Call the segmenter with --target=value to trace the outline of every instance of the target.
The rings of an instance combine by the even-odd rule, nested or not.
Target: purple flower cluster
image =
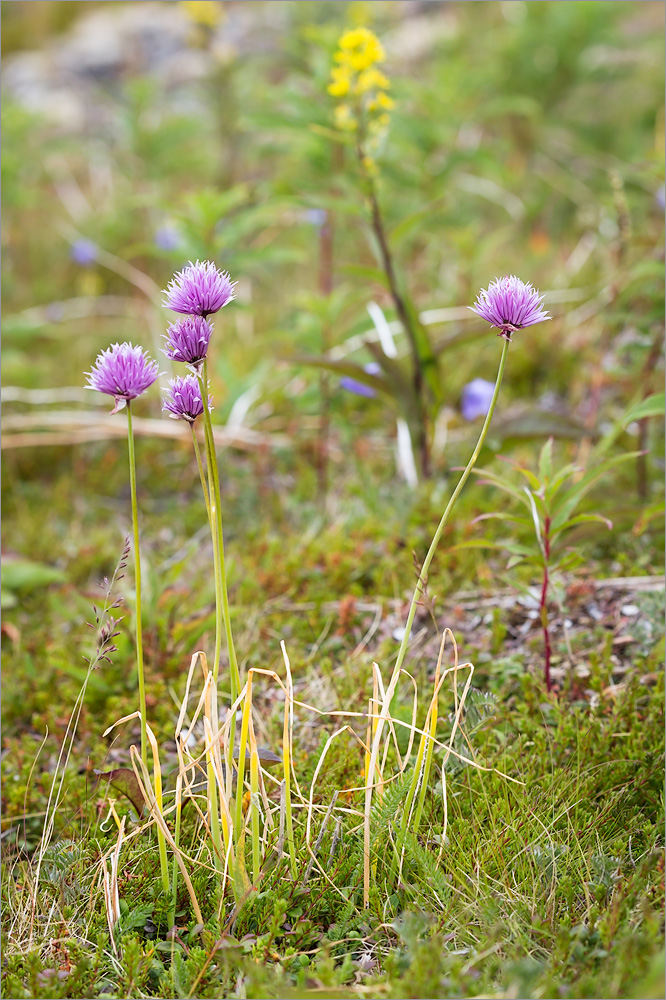
[[[543,308],[543,296],[529,283],[525,283],[512,274],[492,281],[487,290],[480,291],[474,306],[469,308],[500,331],[498,335],[509,341],[514,331],[542,322],[551,318]]]
[[[142,347],[126,342],[121,344],[117,343],[99,354],[88,376],[88,388],[113,396],[115,401],[114,413],[123,407],[128,401],[137,397],[147,390],[157,379],[160,367],[156,361],[152,361]]]
[[[205,317],[227,305],[234,297],[235,283],[231,281],[228,273],[218,270],[212,262],[208,261],[201,262],[197,261],[194,265],[191,261],[188,267],[176,273],[165,291],[166,298],[164,306],[179,313]]]
[[[169,326],[165,338],[167,348],[164,352],[166,356],[173,360],[196,366],[200,364],[206,357],[210,339],[212,334],[212,327],[204,317],[196,315],[187,317]]]
[[[194,373],[183,377],[177,377],[169,380],[169,389],[164,397],[163,410],[168,412],[173,419],[183,419],[192,424],[203,412],[203,404],[199,379]],[[209,409],[212,409],[212,397],[208,396]]]
[[[175,418],[184,419],[192,423],[203,413],[204,405],[196,372],[205,360],[213,329],[205,317],[216,312],[234,298],[232,283],[228,274],[217,269],[212,262],[197,262],[176,273],[165,292],[167,298],[164,305],[187,316],[168,326],[165,355],[171,359],[188,364],[195,369],[195,374],[170,380],[170,388],[164,399],[164,409]],[[139,396],[155,382],[159,374],[159,364],[151,360],[143,349],[130,343],[116,344],[99,354],[88,376],[87,387],[113,396],[115,400],[114,414],[130,400]],[[94,260],[94,243],[85,246],[73,246],[73,258],[75,249],[80,263],[85,259]],[[209,408],[213,403],[208,396]]]

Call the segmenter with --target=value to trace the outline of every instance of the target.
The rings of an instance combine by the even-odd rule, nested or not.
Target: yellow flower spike
[[[381,91],[376,94],[375,100],[378,107],[387,111],[393,109],[395,106],[395,100],[382,91]]]
[[[342,52],[350,52],[352,63],[357,69],[364,69],[376,62],[381,62],[385,60],[385,53],[383,47],[375,34],[364,26],[344,32],[339,42],[339,47]]]
[[[224,13],[219,3],[215,0],[181,0],[181,6],[185,11],[193,22],[203,26],[213,28],[223,19]]]
[[[384,49],[379,40],[370,30],[364,27],[356,27],[345,31],[339,41],[338,51],[334,54],[328,93],[337,98],[351,98],[350,101],[339,104],[335,111],[334,119],[336,127],[344,131],[353,131],[365,124],[371,134],[377,135],[388,123],[386,112],[394,106],[393,100],[385,93],[391,86],[389,78],[374,65],[385,59]],[[374,161],[368,170],[375,170]],[[381,119],[379,126],[376,118]]]
[[[331,74],[331,82],[328,87],[328,93],[336,97],[342,97],[348,94],[351,86],[351,73],[348,67],[340,65],[333,68]]]
[[[345,131],[354,131],[358,126],[358,122],[349,106],[345,104],[341,104],[335,108],[334,117],[336,127]]]
[[[365,170],[369,176],[377,176],[378,172],[377,166],[373,158],[367,155],[363,157],[362,163]]]
[[[362,94],[374,89],[381,90],[387,90],[390,86],[390,81],[382,72],[375,68],[370,68],[360,73],[354,89],[355,93]]]

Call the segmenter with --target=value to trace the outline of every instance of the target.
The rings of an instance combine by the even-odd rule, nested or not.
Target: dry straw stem
[[[3,450],[37,446],[68,446],[93,441],[102,441],[126,437],[126,429],[108,415],[101,413],[97,410],[56,410],[37,413],[3,415],[3,433],[0,439],[0,445]],[[222,449],[230,447],[245,451],[269,448],[283,448],[289,444],[287,436],[276,433],[267,434],[241,425],[230,427],[217,425],[212,428],[215,446]],[[168,438],[185,440],[191,435],[186,422],[142,417],[133,417],[133,430],[136,437]],[[199,439],[203,436],[197,432]]]
[[[293,684],[290,663],[284,640],[281,640],[280,645],[285,665],[286,677],[284,718],[283,723],[283,739],[282,743],[283,755],[283,794],[287,841],[292,879],[296,880],[297,874],[297,868],[293,828],[291,793],[291,777],[293,754]],[[281,854],[283,841],[281,832],[279,855]]]
[[[166,826],[163,816],[163,803],[161,770],[158,743],[151,728],[146,722],[142,728],[145,733],[150,744],[153,760],[153,773],[154,791],[150,788],[152,799],[150,800],[143,792],[139,775],[137,777],[145,802],[150,804],[155,816],[157,827],[158,846],[163,890],[169,892],[169,882],[166,846],[162,828]],[[141,721],[141,712],[135,712],[118,720],[103,733],[103,737],[107,736],[109,732],[117,726],[138,717]],[[144,759],[143,767],[147,776],[149,772]],[[130,747],[130,754],[136,748]]]
[[[109,934],[114,952],[118,956],[117,947],[114,934],[114,929],[120,918],[120,904],[118,888],[118,870],[120,853],[124,837],[125,818],[123,815],[118,831],[117,842],[110,855],[111,871],[109,872],[106,861],[106,856],[102,857],[101,861],[103,876],[103,888],[105,909],[109,930]]]
[[[262,852],[268,848],[267,832],[273,827],[273,812],[280,812],[279,856],[287,839],[292,878],[296,879],[298,871],[293,828],[293,808],[306,809],[304,847],[309,857],[307,876],[315,866],[332,890],[341,893],[316,856],[333,812],[360,815],[364,834],[364,904],[368,905],[371,876],[377,872],[372,862],[370,821],[373,793],[383,794],[384,788],[405,773],[417,734],[420,741],[407,811],[407,822],[413,809],[420,819],[425,799],[425,788],[435,746],[444,750],[444,764],[450,755],[482,771],[493,771],[515,783],[522,783],[494,768],[485,766],[452,748],[460,724],[473,671],[472,664],[458,665],[454,642],[454,666],[441,670],[445,640],[453,635],[446,629],[443,639],[424,729],[416,725],[419,692],[415,680],[404,668],[395,673],[385,689],[378,664],[373,664],[373,697],[370,711],[322,710],[294,698],[291,671],[285,645],[281,643],[287,676],[284,682],[275,671],[258,668],[250,669],[244,687],[228,711],[222,727],[218,723],[213,677],[202,650],[192,655],[175,732],[179,763],[174,806],[163,808],[158,748],[152,731],[147,727],[155,764],[154,789],[147,768],[142,763],[136,747],[131,747],[132,763],[140,790],[150,810],[150,820],[124,838],[124,842],[155,823],[161,843],[172,849],[176,866],[183,876],[197,920],[203,922],[186,864],[210,868],[201,857],[207,837],[224,866],[218,872],[223,887],[230,880],[237,909],[251,889],[244,863],[245,827],[249,821],[252,845],[252,879],[255,885],[261,877]],[[252,718],[252,696],[256,675],[265,675],[280,687],[285,696],[283,728],[283,778],[280,782],[280,805],[272,805],[266,793]],[[295,705],[323,718],[363,720],[369,728],[370,742],[363,741],[346,721],[328,737],[313,774],[307,799],[301,794],[293,767],[293,730]],[[318,779],[333,741],[348,731],[363,750],[366,767],[362,786],[339,790],[327,809],[313,848],[314,813],[325,810],[314,803]],[[179,818],[184,794],[192,787],[195,771],[205,761],[209,815],[213,804],[211,783],[219,797],[218,819],[224,836],[225,846],[216,845],[212,819],[209,824],[192,795],[206,835],[199,843],[199,856],[192,858],[179,843]],[[453,675],[454,721],[448,742],[436,739],[438,699],[447,676]],[[390,705],[402,674],[408,678],[413,689],[411,721],[406,722],[390,715]],[[248,815],[239,819],[232,805],[232,767],[237,770],[236,807],[242,801],[246,753],[249,744],[250,792]],[[200,668],[204,684],[193,715],[184,726],[196,668]],[[336,805],[340,792],[363,791],[365,798],[363,811]],[[238,708],[243,712],[237,765],[232,759],[229,738]],[[195,757],[187,747],[199,717],[203,716],[204,748]],[[396,732],[397,725],[409,730],[409,743],[406,755],[400,756]],[[386,775],[389,747],[394,746],[396,771]],[[458,676],[461,669],[470,670],[462,694],[457,692]],[[168,829],[166,818],[175,811],[176,837]],[[444,834],[447,828],[446,791],[443,775]],[[177,884],[174,870],[170,888],[174,902]],[[117,721],[116,726],[138,716],[134,714]]]

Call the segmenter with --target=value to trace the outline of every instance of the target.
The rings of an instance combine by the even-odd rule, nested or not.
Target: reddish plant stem
[[[545,676],[547,691],[551,691],[550,667],[552,650],[549,629],[547,602],[548,598],[549,576],[550,540],[549,536],[551,519],[547,516],[544,521],[544,566],[543,581],[540,602],[540,611],[544,640],[545,666]]]

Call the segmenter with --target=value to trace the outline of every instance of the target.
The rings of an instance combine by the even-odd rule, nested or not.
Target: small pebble
[[[640,609],[638,606],[631,604],[626,604],[621,607],[621,614],[628,617],[632,617],[637,615],[640,613]]]

